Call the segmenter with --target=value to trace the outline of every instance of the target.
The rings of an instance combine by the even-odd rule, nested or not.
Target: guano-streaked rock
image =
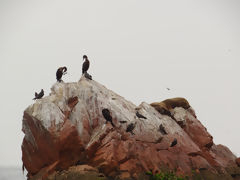
[[[65,83],[56,83],[52,86],[50,95],[38,100],[27,108],[24,112],[22,129],[25,134],[22,145],[22,158],[24,167],[27,169],[29,179],[46,179],[52,177],[59,179],[65,175],[62,171],[67,172],[82,173],[81,165],[96,169],[94,176],[102,173],[105,178],[112,177],[118,179],[135,179],[144,178],[145,172],[150,171],[154,173],[166,170],[174,170],[178,174],[182,174],[191,176],[193,169],[197,172],[206,171],[218,177],[221,173],[222,177],[233,178],[231,173],[235,173],[236,178],[239,172],[239,168],[236,163],[236,158],[227,147],[220,145],[215,145],[211,136],[197,118],[192,107],[175,107],[171,109],[171,114],[162,114],[150,105],[144,102],[137,106],[95,81],[82,77],[79,82]],[[102,111],[105,107],[110,110],[114,127],[103,118]],[[134,128],[130,132],[126,132],[127,128],[130,124],[134,124]],[[147,119],[139,118],[135,115],[137,111]],[[177,143],[174,147],[169,147],[176,137]],[[167,133],[163,133],[159,130],[160,124]]]

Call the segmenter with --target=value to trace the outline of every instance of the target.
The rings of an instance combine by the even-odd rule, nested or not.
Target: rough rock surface
[[[145,179],[143,174],[147,171],[157,172],[173,170],[178,174],[182,174],[192,176],[193,170],[206,179],[210,173],[212,179],[220,176],[229,179],[238,178],[240,173],[236,158],[228,148],[222,145],[215,145],[211,136],[197,118],[192,108],[175,107],[171,111],[171,115],[165,115],[160,113],[152,106],[144,102],[137,106],[103,86],[95,81],[82,77],[79,82],[67,83],[57,83],[52,86],[50,95],[38,100],[27,108],[24,112],[22,129],[25,134],[22,145],[22,159],[24,167],[27,169],[29,179],[65,179],[68,173],[68,179],[80,176],[86,172],[94,172],[89,179],[96,177],[104,179],[111,177],[117,179]],[[103,118],[102,111],[103,107],[110,110],[114,127]],[[135,115],[137,111],[148,119],[139,118]],[[177,139],[177,145],[170,147],[170,145],[175,138]],[[125,131],[130,125],[134,129],[130,132]]]

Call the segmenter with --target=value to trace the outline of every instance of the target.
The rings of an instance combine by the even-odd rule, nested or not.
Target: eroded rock
[[[67,83],[57,83],[52,86],[50,95],[38,100],[24,111],[23,124],[23,131],[25,135],[22,145],[22,157],[23,163],[28,172],[29,179],[58,179],[82,177],[84,173],[89,175],[90,178],[101,178],[105,179],[110,177],[118,179],[140,179],[146,171],[159,172],[166,170],[177,170],[176,173],[191,175],[193,169],[199,171],[203,170],[209,172],[217,174],[221,173],[230,175],[227,167],[237,168],[236,158],[227,147],[219,145],[214,145],[212,137],[196,117],[194,111],[185,99],[177,99],[164,101],[168,103],[167,107],[170,113],[161,112],[156,108],[144,102],[137,107],[133,104],[95,81],[82,77],[79,82]],[[110,110],[114,127],[103,118],[102,111],[104,107]],[[177,139],[177,144],[170,148],[173,139]],[[137,111],[147,119],[137,117],[136,111]],[[168,104],[174,102],[172,106]],[[102,173],[102,177],[97,176]]]

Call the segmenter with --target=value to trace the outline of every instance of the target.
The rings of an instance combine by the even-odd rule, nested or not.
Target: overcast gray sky
[[[12,166],[21,165],[21,145],[23,137],[21,130],[22,117],[24,109],[33,102],[34,91],[39,91],[43,88],[48,96],[51,86],[56,82],[55,75],[58,66],[68,66],[68,74],[62,78],[66,82],[78,81],[81,75],[82,55],[87,54],[91,62],[89,72],[94,79],[137,105],[144,101],[149,103],[173,97],[185,97],[195,110],[199,119],[213,136],[216,144],[220,143],[229,147],[235,154],[240,155],[239,131],[240,121],[238,112],[240,107],[240,86],[239,81],[240,73],[239,69],[240,63],[240,0],[168,0],[164,1],[158,0],[101,0],[89,1],[71,0],[43,0],[39,1],[31,0],[0,0],[0,110],[1,114],[0,127],[0,166]],[[170,88],[169,92],[166,88]]]

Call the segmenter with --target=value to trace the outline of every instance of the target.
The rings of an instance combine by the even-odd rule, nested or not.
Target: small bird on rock
[[[136,114],[137,117],[139,118],[148,119],[146,117],[142,115],[137,111]]]
[[[126,132],[130,132],[133,136],[135,134],[131,131],[133,131],[135,127],[135,125],[136,124],[132,123],[128,125],[126,131]]]
[[[106,120],[106,121],[111,123],[114,128],[115,126],[112,121],[112,117],[109,110],[106,108],[105,107],[102,111],[102,114]]]
[[[167,133],[163,125],[161,124],[160,123],[159,130],[160,131],[162,135],[166,135]]]
[[[35,92],[35,98],[33,98],[33,100],[40,99],[44,96],[44,91],[45,90],[41,89],[40,93]]]
[[[173,146],[177,145],[177,139],[175,137],[170,146],[171,147],[175,147]]]
[[[56,78],[58,82],[62,82],[62,78],[61,80],[63,74],[64,76],[67,72],[67,67],[63,66],[65,67],[62,67],[58,68],[57,72],[56,73]]]
[[[90,65],[90,61],[89,61],[87,56],[85,54],[83,57],[83,60],[85,60],[82,66],[82,73],[83,75],[86,71],[87,73],[87,69],[88,70]]]

